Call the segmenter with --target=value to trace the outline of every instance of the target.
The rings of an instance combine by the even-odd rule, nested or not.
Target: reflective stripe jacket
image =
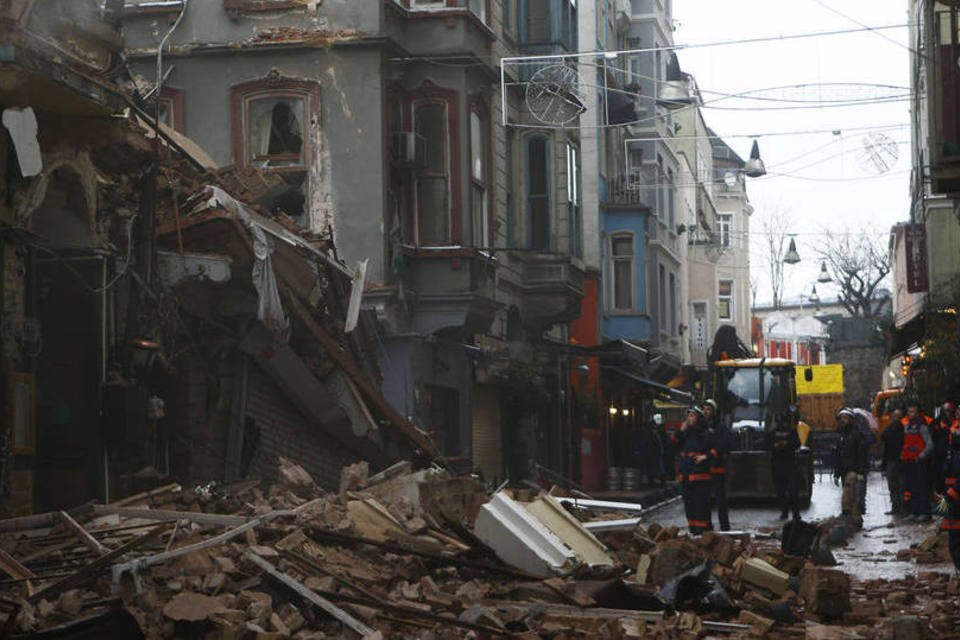
[[[955,419],[950,426],[947,443],[947,454],[943,471],[945,479],[945,483],[948,487],[957,485],[960,480],[960,423]]]
[[[712,455],[714,447],[713,436],[705,429],[698,426],[677,434],[680,449],[679,460],[679,476],[681,481],[707,481],[712,479],[710,474]],[[706,458],[700,462],[696,462],[696,458],[702,455]]]

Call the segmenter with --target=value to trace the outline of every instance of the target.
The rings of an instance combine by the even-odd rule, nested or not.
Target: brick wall
[[[258,445],[254,454],[249,474],[265,478],[272,478],[276,472],[278,456],[284,456],[303,466],[314,478],[320,486],[332,490],[338,490],[341,467],[358,461],[359,457],[334,440],[317,425],[309,422],[286,397],[278,386],[255,365],[251,364],[249,370],[246,415],[255,420],[259,434]]]

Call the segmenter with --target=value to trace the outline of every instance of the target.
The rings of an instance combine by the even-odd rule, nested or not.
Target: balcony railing
[[[642,170],[626,174],[621,174],[607,181],[605,203],[606,207],[627,207],[652,208],[656,200],[656,184],[653,171]]]

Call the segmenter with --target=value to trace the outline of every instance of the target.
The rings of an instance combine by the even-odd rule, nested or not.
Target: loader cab
[[[751,358],[753,359],[717,361],[713,368],[713,396],[717,401],[721,419],[727,422],[736,438],[737,450],[753,450],[762,448],[766,433],[775,427],[777,419],[795,410],[796,404],[795,364],[790,360],[770,358]]]

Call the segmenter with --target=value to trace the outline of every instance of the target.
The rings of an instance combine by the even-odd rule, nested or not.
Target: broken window
[[[235,140],[235,154],[241,163],[274,174],[283,181],[270,192],[268,201],[260,203],[272,211],[285,213],[303,225],[307,225],[307,204],[310,187],[309,175],[311,160],[310,126],[317,120],[315,112],[319,101],[318,90],[313,82],[287,81],[277,90],[265,82],[254,82],[234,89],[235,99],[235,113],[242,118],[241,128],[242,140]]]
[[[284,98],[268,97],[251,100],[249,104],[249,159],[252,164],[262,167],[303,166],[304,134],[304,102],[302,98]]]

